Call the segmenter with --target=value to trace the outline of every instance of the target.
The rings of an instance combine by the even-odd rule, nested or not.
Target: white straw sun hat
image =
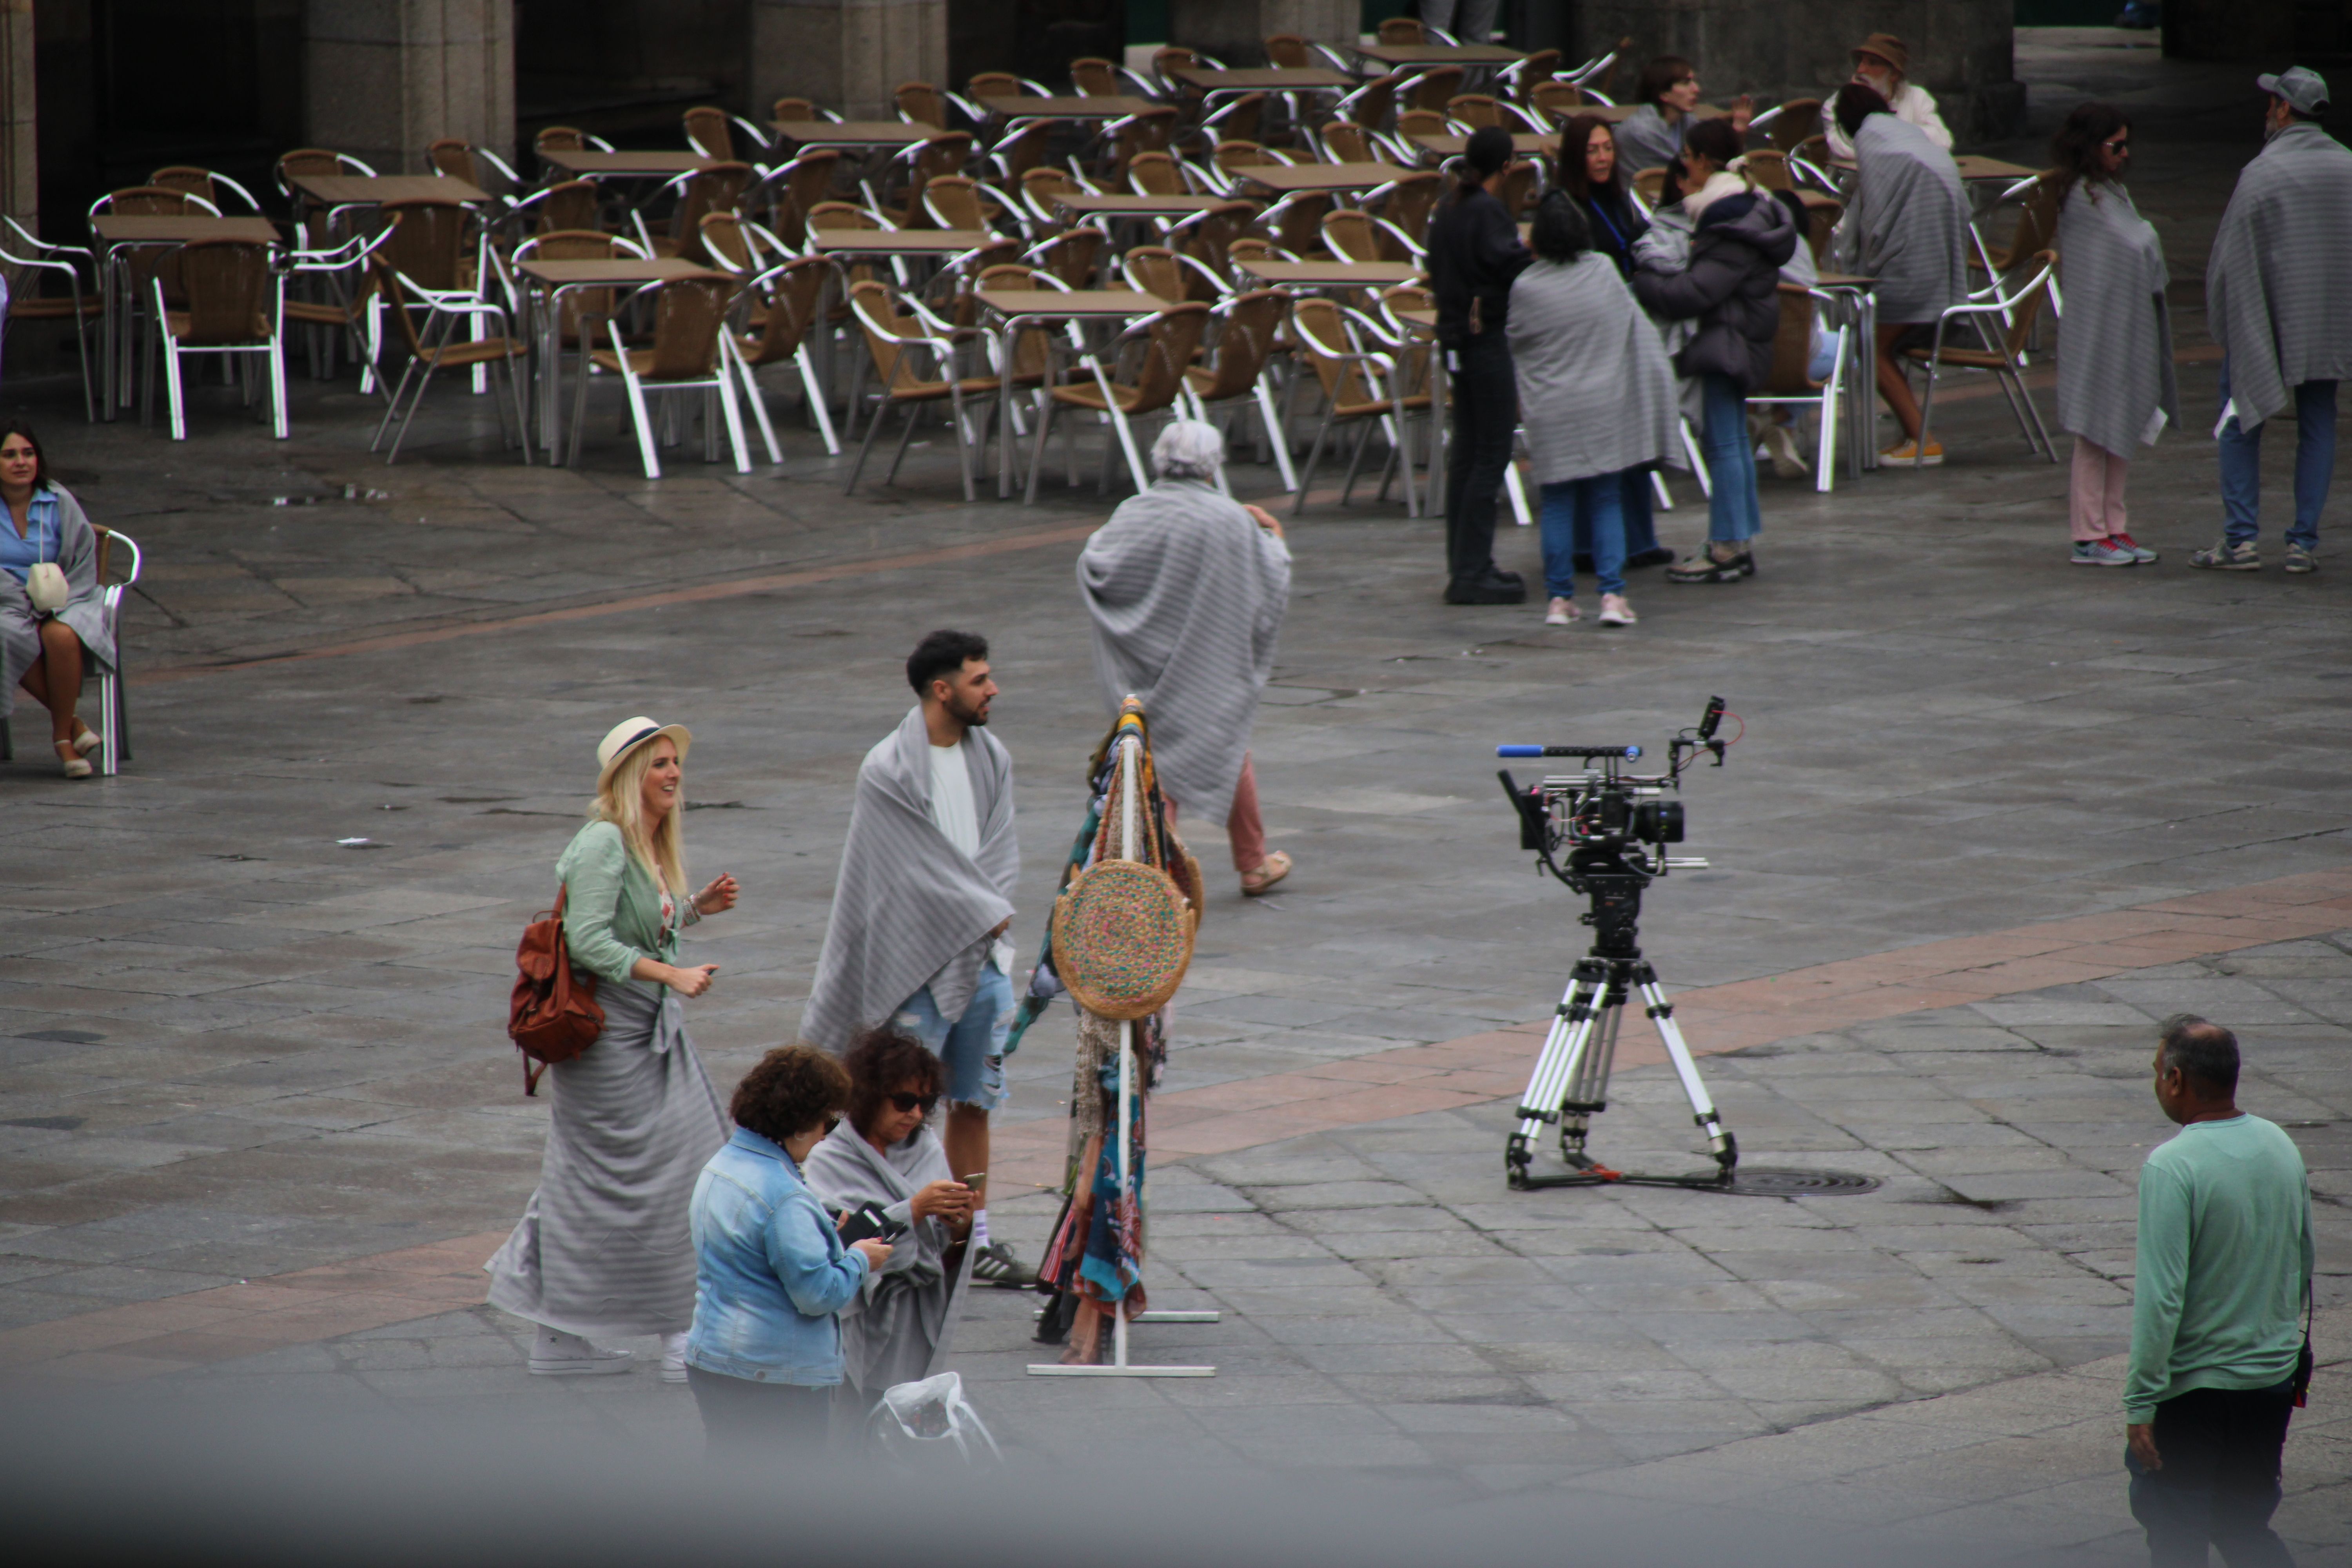
[[[649,718],[641,716],[628,719],[614,726],[600,742],[597,750],[600,769],[597,788],[601,792],[623,759],[638,746],[666,735],[674,742],[682,763],[693,741],[689,731],[682,725],[662,725]]]

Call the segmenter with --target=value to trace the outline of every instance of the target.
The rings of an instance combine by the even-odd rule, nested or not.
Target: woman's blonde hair
[[[677,897],[684,897],[688,885],[683,856],[681,818],[685,804],[682,784],[677,803],[650,836],[646,827],[642,787],[657,747],[669,740],[660,736],[626,752],[600,789],[590,816],[618,826],[628,850],[661,885]]]

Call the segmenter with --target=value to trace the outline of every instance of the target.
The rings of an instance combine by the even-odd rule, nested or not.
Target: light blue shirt
[[[43,562],[56,562],[59,559],[61,532],[58,492],[45,484],[36,489],[28,503],[26,535],[17,535],[12,516],[0,530],[0,569],[11,574],[21,584],[27,583],[31,565]]]

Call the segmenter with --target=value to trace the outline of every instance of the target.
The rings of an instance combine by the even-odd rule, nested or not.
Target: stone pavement
[[[1033,1458],[1158,1439],[1206,1464],[1334,1468],[1435,1500],[1546,1488],[1638,1501],[1696,1489],[1841,1520],[2126,1560],[2113,1385],[2127,1314],[2132,1173],[2163,1125],[2144,1082],[2151,1020],[2189,1007],[2240,1028],[2253,1064],[2248,1104],[2294,1126],[2321,1195],[2323,1349],[2343,1363],[2347,982],[2342,698],[2347,581],[2186,571],[2219,515],[2210,443],[2171,437],[2135,468],[2135,531],[2166,560],[2125,573],[2065,568],[2062,470],[2028,460],[1998,397],[1951,402],[1945,469],[1874,475],[1828,496],[1768,480],[1762,576],[1717,593],[1635,581],[1642,626],[1621,635],[1435,604],[1435,525],[1319,498],[1292,531],[1299,587],[1255,747],[1272,833],[1302,867],[1279,898],[1240,900],[1207,843],[1213,896],[1153,1139],[1154,1300],[1221,1306],[1221,1324],[1139,1329],[1139,1352],[1215,1361],[1215,1380],[1153,1384],[1029,1381],[1024,1297],[977,1299],[958,1361],[1001,1433]],[[71,420],[61,384],[12,379],[0,405],[37,410],[57,466],[150,553],[131,623],[135,761],[119,779],[68,786],[30,743],[0,776],[0,1361],[14,1368],[568,1422],[592,1414],[674,1447],[695,1440],[688,1402],[643,1374],[553,1388],[523,1376],[514,1323],[478,1307],[478,1262],[531,1187],[544,1124],[499,1032],[513,943],[583,806],[595,737],[633,711],[691,723],[689,847],[697,869],[742,877],[743,909],[698,931],[694,955],[724,966],[691,1026],[722,1083],[793,1030],[823,928],[856,758],[904,708],[897,664],[922,629],[969,624],[994,638],[1027,832],[1020,937],[1034,943],[1101,717],[1068,573],[1100,501],[1052,485],[1037,510],[959,503],[945,447],[919,447],[898,488],[839,495],[846,469],[796,431],[783,469],[636,479],[599,410],[583,471],[528,469],[497,454],[489,411],[446,388],[398,468],[370,461],[357,395],[299,382],[294,442],[268,442],[208,388],[189,444]],[[1497,740],[1662,741],[1718,691],[1746,724],[1728,767],[1690,779],[1691,848],[1714,861],[1651,895],[1645,942],[1670,984],[1749,1161],[1875,1174],[1875,1194],[1788,1201],[1653,1191],[1507,1193],[1498,1178],[1507,1103],[1581,936],[1568,893],[1531,875],[1491,779]],[[2135,177],[2173,249],[2189,433],[2210,427],[2215,397],[2193,279],[2221,191],[2254,132],[2197,98],[2172,137],[2161,61],[2099,66],[2141,83],[2156,133]],[[1058,1013],[1016,1055],[991,1221],[1032,1255],[1052,1217],[1070,1041]],[[2338,1372],[2290,1447],[2288,1528],[2312,1550],[2343,1550]],[[1681,1167],[1696,1153],[1669,1076],[1634,1066],[1596,1146],[1622,1165]],[[1703,521],[1687,503],[1661,530],[1686,548]]]

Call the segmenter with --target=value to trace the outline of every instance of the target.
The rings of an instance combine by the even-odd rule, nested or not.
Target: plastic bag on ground
[[[1001,1450],[963,1393],[960,1373],[950,1371],[923,1380],[896,1384],[886,1391],[868,1418],[868,1437],[873,1448],[908,1468],[936,1465],[946,1461],[950,1451],[966,1465],[1002,1464]]]

